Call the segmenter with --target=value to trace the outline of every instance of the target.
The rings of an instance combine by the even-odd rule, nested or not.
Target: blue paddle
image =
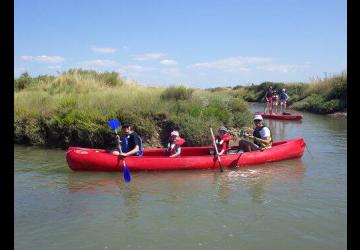
[[[123,159],[123,168],[124,178],[125,182],[130,182],[131,180],[131,175],[129,170],[127,166],[125,160],[125,156]],[[109,125],[111,129],[115,131],[116,135],[118,135],[117,130],[117,129],[119,126],[120,122],[116,119],[113,119],[109,121]],[[119,152],[122,153],[121,145],[119,140],[118,139],[118,144]]]

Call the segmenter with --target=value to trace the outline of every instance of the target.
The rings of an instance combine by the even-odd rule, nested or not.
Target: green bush
[[[194,90],[183,86],[172,86],[168,88],[164,90],[164,91],[160,96],[162,100],[173,100],[177,101],[182,100],[189,100],[191,97]]]
[[[14,89],[15,91],[19,91],[24,89],[30,85],[33,81],[33,80],[27,72],[26,72],[22,74],[21,75],[18,79],[15,79],[14,82]]]

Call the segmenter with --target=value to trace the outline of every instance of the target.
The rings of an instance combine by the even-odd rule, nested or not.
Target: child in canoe
[[[175,157],[180,156],[181,152],[181,146],[185,143],[185,139],[181,138],[178,131],[174,130],[175,131],[172,131],[170,136],[167,148],[165,152],[170,153],[170,156],[168,157]]]
[[[232,138],[233,137],[227,134],[228,132],[227,127],[226,129],[223,125],[222,127],[220,127],[218,131],[218,135],[216,136],[215,137],[215,142],[217,146],[219,154],[220,155],[226,154],[228,149],[229,149],[229,143]]]

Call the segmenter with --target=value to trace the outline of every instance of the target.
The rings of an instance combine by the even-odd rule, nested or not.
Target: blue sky
[[[146,85],[158,85],[181,84],[188,86],[205,88],[210,87],[244,85],[252,83],[258,84],[265,81],[298,82],[309,82],[312,78],[339,73],[347,69],[347,2],[343,0],[198,0],[191,1],[175,0],[70,0],[15,0],[14,31],[15,48],[14,57],[14,74],[17,78],[22,72],[27,72],[34,76],[41,74],[51,74],[55,75],[72,68],[92,69],[100,71],[116,71],[125,77]]]

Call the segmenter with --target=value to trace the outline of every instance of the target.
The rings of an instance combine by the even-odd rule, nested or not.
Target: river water
[[[122,173],[74,172],[69,169],[65,160],[65,151],[14,145],[14,249],[47,249],[237,249],[337,249],[347,249],[347,118],[335,118],[303,112],[304,118],[301,122],[268,120],[264,121],[272,130],[275,140],[303,137],[307,145],[302,159],[292,160],[276,163],[226,170],[222,174],[215,170],[160,172],[144,172],[132,173],[132,183],[124,183]],[[262,111],[262,106],[251,106],[252,111]]]

